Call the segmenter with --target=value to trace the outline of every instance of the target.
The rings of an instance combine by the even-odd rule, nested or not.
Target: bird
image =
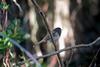
[[[54,42],[58,41],[61,35],[61,30],[63,30],[59,27],[55,28],[51,31],[51,33],[52,37]],[[48,42],[52,42],[51,35],[50,37],[49,32],[42,40],[35,44],[35,45],[39,45],[39,44]]]

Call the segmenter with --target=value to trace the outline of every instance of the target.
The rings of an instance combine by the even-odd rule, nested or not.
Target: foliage
[[[9,5],[4,2],[1,2],[0,5],[0,9],[2,9],[7,10],[9,7]]]
[[[19,28],[19,22],[21,22],[17,19],[12,20],[11,22],[6,29],[6,31],[5,29],[2,33],[6,35],[10,38],[14,39],[15,40],[19,43],[23,40],[23,37],[24,33],[21,28],[20,26]],[[0,40],[0,47],[1,45],[0,49],[2,49],[6,48],[11,47],[11,43],[10,43],[8,38],[5,38],[1,37]]]
[[[21,22],[19,18],[18,20],[17,18],[11,20],[7,19],[8,22],[9,20],[9,24],[7,21],[7,25],[6,29],[5,29],[0,32],[7,36],[9,37],[4,38],[6,37],[0,36],[0,55],[1,55],[5,56],[3,58],[3,60],[6,55],[7,49],[11,50],[8,52],[10,52],[10,56],[9,61],[10,59],[10,64],[16,64],[14,63],[15,55],[14,50],[14,46],[9,40],[9,38],[11,38],[15,40],[19,43],[21,43],[22,40],[23,42],[24,37],[23,39],[24,34],[25,34],[20,26]],[[10,9],[9,8],[9,5],[5,2],[1,2],[0,5],[0,9],[1,11],[6,10]],[[5,67],[5,62],[3,62],[3,63]],[[1,26],[1,21],[0,24]],[[0,60],[1,62],[1,58]],[[3,27],[3,26],[2,25],[2,27]],[[1,67],[1,64],[0,66]]]

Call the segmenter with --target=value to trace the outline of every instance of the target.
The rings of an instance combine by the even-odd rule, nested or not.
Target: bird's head
[[[61,33],[61,28],[58,27],[53,30],[53,31],[58,33],[60,37]]]

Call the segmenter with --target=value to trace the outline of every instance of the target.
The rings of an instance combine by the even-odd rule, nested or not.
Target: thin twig
[[[46,28],[50,36],[55,49],[56,52],[57,50],[57,48],[52,36],[50,31],[49,27],[45,18],[46,18],[45,15],[42,10],[36,2],[37,1],[33,0],[32,1],[35,6],[37,10],[38,12],[39,10],[39,13],[44,22]],[[58,61],[61,66],[62,67],[64,67],[63,62],[62,62],[59,54],[57,52],[57,56],[59,61]]]
[[[97,38],[97,39],[92,42],[88,44],[81,44],[69,47],[62,49],[58,51],[53,52],[49,54],[44,55],[36,58],[37,60],[43,58],[52,56],[58,54],[56,53],[61,53],[61,52],[73,49],[77,48],[88,47],[92,46],[97,43],[100,39],[100,37]],[[27,60],[30,61],[30,60],[31,59]],[[25,62],[20,62],[23,63]]]
[[[98,54],[100,51],[100,47],[94,56],[89,66],[90,67],[92,67],[94,61],[95,61]]]
[[[5,62],[7,67],[10,67],[10,58],[9,47],[6,52]]]
[[[19,48],[24,52],[25,52],[25,53],[33,62],[34,63],[35,63],[39,66],[37,67],[41,67],[40,63],[39,63],[33,55],[24,48],[21,46],[20,47],[20,43],[19,45],[15,40],[12,39],[0,32],[0,36],[7,38],[9,38],[9,41],[15,45],[15,46]]]
[[[51,53],[49,54],[44,55],[36,58],[38,59],[48,57],[54,55],[55,55],[64,51],[65,51],[77,48],[85,47],[89,47],[93,45],[99,41],[100,41],[100,37],[99,36],[96,40],[88,44],[81,44],[70,47],[65,48]]]
[[[4,29],[6,29],[8,24],[8,14],[7,16],[8,13],[6,9],[5,13],[5,17],[4,24]]]
[[[3,16],[4,18],[2,22],[3,24],[3,30],[5,30],[8,24],[8,13],[7,9],[3,9]],[[1,1],[6,4],[6,1],[4,0]]]
[[[67,63],[66,61],[66,67],[69,67],[69,65],[72,59],[74,54],[73,49],[71,51],[70,57],[68,61]]]
[[[20,14],[24,13],[23,12],[22,8],[21,8],[20,4],[18,4],[16,0],[13,0],[13,1],[18,8],[19,8]]]

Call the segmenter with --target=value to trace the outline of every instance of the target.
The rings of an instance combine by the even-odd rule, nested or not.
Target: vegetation
[[[100,14],[100,10],[98,5],[100,5],[99,0],[93,1],[95,0],[61,0],[64,2],[59,2],[59,0],[38,0],[37,2],[34,0],[3,0],[1,1],[0,2],[0,67],[59,67],[88,67],[86,66],[93,67],[99,67],[100,65],[99,61],[100,45],[100,20],[99,18]],[[47,32],[51,36],[51,40],[52,38],[51,31],[56,25],[60,26],[63,28],[64,36],[62,40],[64,41],[66,48],[59,50],[58,51],[58,46],[55,45],[55,41],[54,43],[52,39],[52,42],[55,51],[52,51],[49,53],[50,52],[48,48],[46,47],[48,46],[47,43],[40,43],[40,46],[33,46],[35,45],[41,41]],[[62,61],[59,55],[60,52],[64,52],[62,51],[67,51],[65,52],[70,54],[68,54],[69,58],[67,58],[67,54],[64,56],[64,60]],[[37,56],[36,53],[37,55],[39,50],[43,55],[41,56]],[[64,3],[65,3],[66,1],[67,5],[61,4]],[[47,23],[46,19],[47,17],[48,21]],[[65,8],[61,7],[63,6],[65,6]],[[65,36],[66,32],[68,34]],[[68,13],[67,11],[66,9],[68,9]],[[55,60],[55,56],[56,54],[56,58]],[[65,30],[68,29],[68,31]],[[62,42],[61,46],[63,44]],[[51,49],[52,50],[53,50],[53,48]],[[74,50],[75,48],[75,52]]]

